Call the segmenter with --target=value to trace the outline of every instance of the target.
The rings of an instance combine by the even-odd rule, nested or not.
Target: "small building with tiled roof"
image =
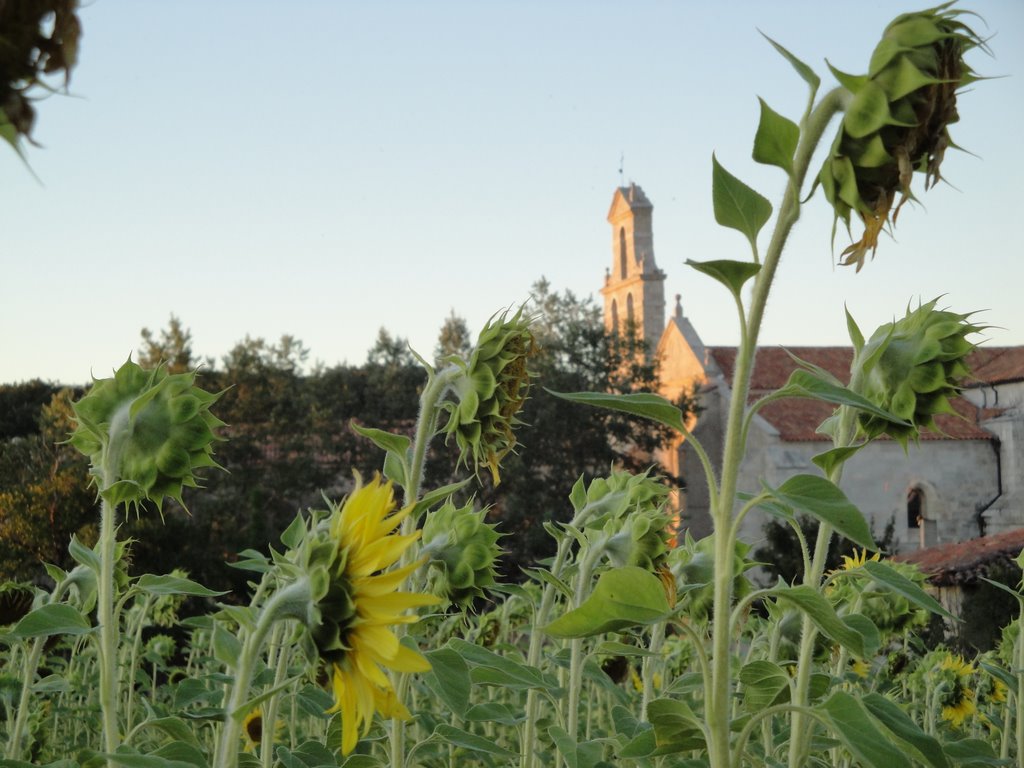
[[[894,440],[877,440],[846,461],[841,488],[861,510],[879,538],[891,522],[896,546],[901,553],[996,534],[1024,524],[1024,347],[984,347],[971,354],[973,377],[953,404],[958,415],[939,415],[937,431],[923,433],[920,442],[905,449]],[[606,327],[615,329],[631,318],[655,348],[661,364],[662,393],[671,400],[688,391],[698,392],[700,411],[690,427],[714,462],[721,456],[737,348],[704,346],[696,329],[684,315],[679,294],[671,317],[664,321],[664,275],[653,259],[652,204],[636,184],[616,190],[608,220],[613,226],[613,261],[603,288]],[[821,474],[811,459],[831,447],[830,438],[816,431],[834,407],[816,400],[790,398],[766,404],[754,418],[740,480],[740,491],[757,492],[763,481],[776,486],[797,473]],[[755,359],[751,402],[783,386],[797,366],[793,354],[847,382],[853,354],[852,347],[818,347],[760,348]],[[688,487],[680,503],[681,522],[697,537],[710,533],[709,496],[701,468],[684,441],[661,458],[669,472],[685,477]],[[740,536],[753,545],[762,541],[765,518],[751,513],[745,520]],[[657,324],[664,330],[658,335],[651,328]],[[628,306],[628,318],[620,309]]]

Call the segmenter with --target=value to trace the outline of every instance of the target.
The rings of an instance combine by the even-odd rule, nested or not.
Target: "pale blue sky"
[[[10,150],[0,147],[0,383],[37,377],[69,383],[107,374],[138,345],[140,328],[161,329],[173,312],[192,330],[195,353],[218,358],[243,336],[297,335],[323,363],[361,363],[382,325],[429,357],[440,326],[452,307],[477,331],[493,311],[526,300],[531,284],[543,274],[557,288],[597,296],[612,249],[606,215],[625,154],[625,180],[641,184],[654,204],[655,258],[667,274],[668,303],[680,292],[685,312],[707,344],[734,344],[737,338],[730,302],[718,285],[683,266],[684,259],[747,258],[743,236],[714,225],[710,194],[711,155],[774,201],[784,185],[780,172],[749,160],[760,95],[776,110],[798,119],[806,86],[758,34],[760,28],[807,62],[831,85],[824,58],[847,71],[862,72],[885,25],[899,11],[923,7],[876,1],[846,2],[354,2],[242,0],[155,2],[95,0],[80,12],[85,33],[69,96],[41,102],[35,138],[46,147],[27,150],[37,181]],[[1021,188],[1024,171],[1024,4],[1016,0],[965,0],[961,5],[984,16],[995,57],[973,56],[976,70],[1005,78],[980,83],[962,98],[953,140],[980,156],[950,152],[942,170],[951,182],[923,195],[921,178],[914,180],[925,207],[904,208],[895,234],[861,273],[831,266],[830,213],[820,195],[809,203],[783,260],[761,341],[765,344],[845,344],[844,301],[868,332],[914,300],[943,294],[955,310],[985,309],[991,344],[1024,344]]]

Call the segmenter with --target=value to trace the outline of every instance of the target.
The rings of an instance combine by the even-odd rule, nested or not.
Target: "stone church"
[[[864,513],[878,539],[892,521],[895,549],[904,553],[941,544],[963,541],[1024,526],[1024,347],[982,347],[971,354],[972,379],[954,405],[960,416],[937,419],[941,431],[924,433],[919,444],[905,449],[890,439],[877,440],[847,461],[841,485],[845,493]],[[612,262],[602,289],[606,327],[611,331],[631,322],[660,358],[662,395],[674,400],[684,391],[695,390],[701,409],[691,428],[714,461],[720,459],[737,348],[706,346],[682,310],[679,294],[666,322],[665,273],[657,267],[653,248],[652,205],[639,186],[632,184],[616,189],[607,218],[612,230]],[[756,415],[738,485],[741,491],[757,491],[762,479],[775,487],[794,474],[820,472],[810,459],[831,447],[830,439],[815,430],[833,409],[827,404],[805,399],[788,399],[770,403]],[[681,523],[697,537],[710,533],[708,491],[699,464],[684,441],[661,457],[667,471],[684,477],[689,485],[680,501]],[[751,396],[754,400],[784,384],[795,366],[785,349],[762,347],[757,352]],[[787,350],[848,382],[853,347],[792,347]],[[763,540],[764,515],[747,516],[740,536],[753,545]]]

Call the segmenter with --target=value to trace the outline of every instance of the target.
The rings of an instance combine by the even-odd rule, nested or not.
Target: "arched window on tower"
[[[612,299],[611,306],[611,330],[613,334],[617,334],[619,329],[619,323],[617,301],[616,299]]]
[[[619,254],[620,276],[621,280],[627,278],[627,248],[625,228],[620,226],[619,237]]]
[[[627,302],[626,321],[627,325],[630,330],[634,328],[635,321],[633,299],[632,294],[627,294]]]

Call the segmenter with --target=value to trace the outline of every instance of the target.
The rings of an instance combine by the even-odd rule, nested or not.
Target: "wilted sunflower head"
[[[521,423],[516,416],[529,395],[531,375],[527,367],[527,360],[534,352],[534,337],[530,329],[531,319],[520,309],[510,317],[504,312],[492,318],[483,329],[468,361],[453,356],[449,361],[462,368],[462,375],[452,385],[459,402],[446,403],[449,419],[443,430],[448,437],[454,436],[460,453],[460,463],[490,469],[495,485],[499,482],[499,463],[516,445],[515,428]]]
[[[956,414],[949,400],[960,392],[963,381],[970,373],[967,357],[977,346],[967,338],[986,328],[971,322],[971,313],[960,314],[936,307],[938,298],[908,311],[903,318],[880,326],[868,340],[855,339],[856,352],[851,373],[851,388],[902,421],[896,421],[865,411],[859,414],[858,429],[870,440],[885,433],[905,446],[908,440],[917,441],[921,429],[935,429],[934,417],[939,413]],[[850,318],[851,328],[857,327]]]
[[[213,445],[218,439],[213,430],[225,425],[208,410],[219,397],[195,386],[196,373],[168,374],[163,366],[147,371],[129,359],[109,378],[95,381],[86,395],[72,406],[77,425],[68,442],[92,460],[92,475],[98,480],[100,494],[112,505],[126,504],[137,507],[147,498],[161,508],[165,497],[181,502],[183,487],[198,487],[197,469],[220,466],[212,459]]]
[[[931,9],[902,15],[889,24],[872,55],[867,75],[851,76],[833,69],[833,73],[853,95],[837,136],[819,176],[826,197],[833,206],[837,220],[842,219],[849,230],[851,212],[856,212],[866,226],[862,238],[844,250],[840,262],[860,270],[868,253],[874,254],[882,228],[896,220],[901,204],[912,198],[911,179],[915,170],[925,174],[925,190],[938,181],[945,150],[953,145],[947,126],[958,121],[957,92],[962,87],[979,79],[963,59],[972,48],[984,47],[984,42],[972,29],[958,19],[965,12],[951,8],[952,2]],[[902,198],[893,210],[897,192]]]
[[[427,515],[423,527],[423,554],[428,557],[431,568],[430,588],[433,593],[463,608],[470,607],[475,599],[484,595],[484,590],[496,584],[496,563],[502,552],[498,542],[501,536],[496,530],[496,526],[485,522],[487,509],[476,510],[471,502],[459,508],[449,499],[443,506]]]

